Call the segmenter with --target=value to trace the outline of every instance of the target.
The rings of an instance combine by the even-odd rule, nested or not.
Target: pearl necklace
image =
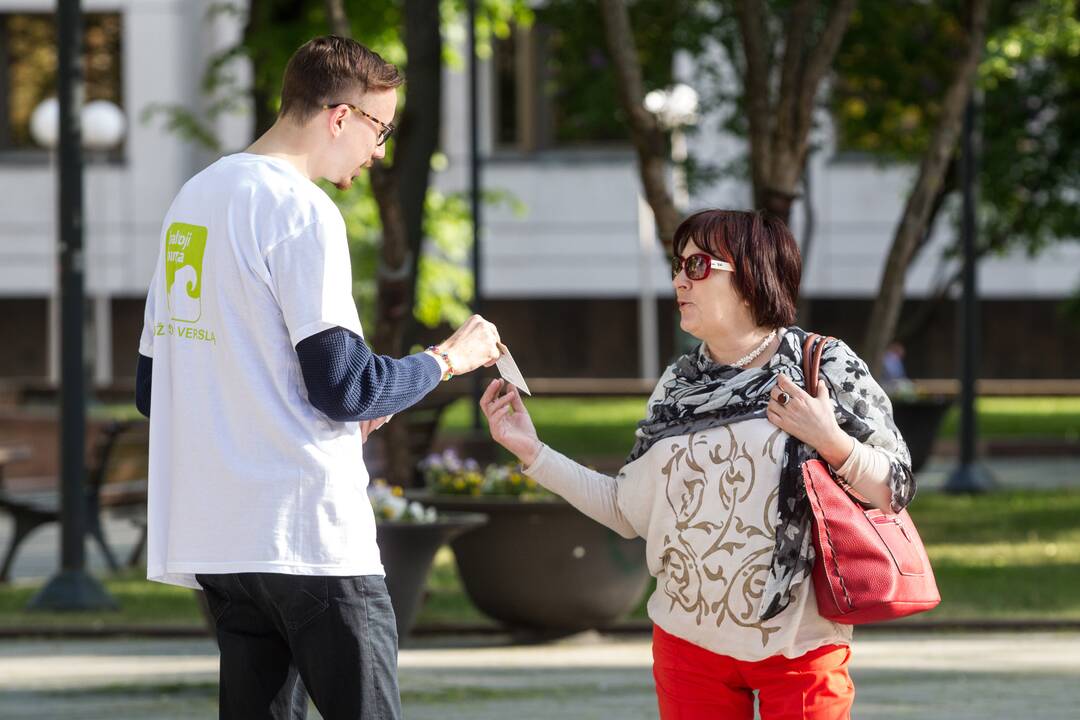
[[[760,345],[753,351],[731,364],[732,367],[738,368],[742,368],[761,355],[774,339],[778,333],[775,328],[770,334],[766,336]]]

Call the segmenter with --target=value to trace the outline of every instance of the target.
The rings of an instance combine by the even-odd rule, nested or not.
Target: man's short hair
[[[281,98],[280,116],[290,118],[302,124],[321,111],[325,104],[335,102],[353,102],[357,91],[361,94],[396,88],[404,82],[404,77],[398,68],[355,40],[332,35],[313,38],[298,49],[289,60],[285,70]]]

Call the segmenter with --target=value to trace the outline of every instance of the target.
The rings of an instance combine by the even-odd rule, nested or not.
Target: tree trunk
[[[880,290],[872,309],[862,350],[863,356],[874,374],[879,374],[885,349],[895,335],[903,300],[906,274],[915,250],[926,231],[927,223],[959,137],[963,112],[974,87],[977,69],[984,49],[988,6],[988,0],[972,0],[969,6],[970,18],[967,47],[956,74],[945,94],[939,119],[919,169],[917,177],[897,226],[881,280]]]
[[[394,163],[400,183],[399,194],[405,234],[408,245],[408,287],[406,300],[409,310],[404,323],[411,325],[424,233],[424,208],[431,175],[431,159],[438,148],[441,128],[442,88],[442,44],[439,3],[428,0],[405,0],[405,43],[408,60],[408,79]]]
[[[411,310],[408,300],[410,279],[408,273],[410,268],[409,247],[399,193],[399,175],[395,167],[388,168],[375,165],[370,170],[371,187],[378,207],[382,229],[382,238],[376,275],[376,298],[375,327],[372,342],[374,350],[380,354],[397,356],[401,354],[405,327]]]
[[[855,6],[855,0],[838,0],[831,8],[819,37],[810,37],[817,0],[797,0],[785,23],[787,30],[777,103],[771,103],[769,38],[760,0],[740,0],[736,5],[746,69],[743,79],[749,127],[749,152],[755,206],[790,222],[791,205],[798,196],[798,187],[806,160],[816,93],[833,62]],[[628,119],[631,138],[636,151],[645,196],[654,213],[660,238],[668,248],[680,217],[667,186],[668,159],[664,134],[654,117],[643,108],[644,91],[638,55],[625,0],[599,0],[607,42],[616,75],[620,102]]]
[[[791,208],[798,195],[798,188],[806,163],[816,97],[822,82],[833,63],[855,7],[855,0],[837,0],[830,10],[820,36],[810,37],[817,0],[799,0],[794,3],[783,25],[786,29],[782,62],[779,72],[779,85],[774,104],[770,88],[772,71],[769,52],[768,22],[762,15],[763,5],[759,0],[740,0],[736,5],[741,40],[746,62],[743,85],[748,117],[751,175],[755,207],[776,216],[790,225]]]
[[[761,14],[762,5],[754,0],[742,0],[736,7],[740,38],[745,59],[745,71],[742,78],[749,130],[749,154],[754,206],[759,209],[767,208],[765,190],[768,186],[768,172],[771,150],[770,128],[771,124],[769,80],[770,68],[767,32],[764,19]]]
[[[669,160],[665,135],[654,116],[645,109],[642,74],[628,10],[624,0],[599,0],[608,48],[614,66],[620,102],[628,119],[631,139],[637,153],[640,176],[646,200],[653,211],[660,240],[670,253],[674,233],[680,221],[680,214],[675,205],[667,183]]]
[[[397,356],[402,354],[401,348],[412,305],[409,301],[409,269],[408,244],[398,188],[398,175],[396,170],[373,166],[370,171],[372,190],[378,205],[383,230],[379,261],[376,273],[376,326],[372,345],[377,353]],[[409,447],[409,427],[404,417],[395,422],[386,423],[380,431],[384,458],[386,478],[390,484],[405,487],[412,487],[415,466]]]
[[[252,63],[256,67],[265,64],[264,50],[252,44],[251,39],[265,33],[274,27],[299,21],[307,10],[304,3],[292,2],[282,2],[278,0],[250,0],[247,22],[244,29],[244,44],[248,49]],[[267,87],[257,75],[253,80],[251,91],[253,106],[252,138],[257,139],[267,131],[276,120],[277,114],[273,101],[279,89],[275,87]]]
[[[338,36],[348,38],[352,37],[350,24],[342,0],[326,0],[326,8],[328,19],[328,23],[332,33]]]
[[[374,165],[370,172],[372,191],[378,207],[383,231],[376,280],[376,324],[372,344],[376,352],[397,357],[405,353],[404,338],[411,321],[419,257],[422,245],[424,202],[429,184],[431,157],[437,148],[441,122],[442,44],[438,4],[427,0],[406,0],[404,7],[404,38],[408,62],[404,105],[394,147],[394,160],[392,166]],[[380,430],[385,451],[387,478],[393,484],[410,486],[415,465],[409,451],[407,422],[391,422]],[[351,38],[351,28],[342,0],[326,0],[327,13],[333,34]]]
[[[804,171],[803,186],[806,200],[803,205],[803,237],[800,245],[802,286],[805,286],[816,227],[816,215],[812,199],[812,176],[810,164],[806,164]],[[805,329],[812,328],[812,300],[804,293],[800,292],[797,308],[797,316],[799,325]]]

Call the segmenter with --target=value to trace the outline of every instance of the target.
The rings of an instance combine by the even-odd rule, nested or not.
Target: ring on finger
[[[776,397],[777,402],[782,406],[786,406],[789,402],[791,398],[790,394],[782,390]]]

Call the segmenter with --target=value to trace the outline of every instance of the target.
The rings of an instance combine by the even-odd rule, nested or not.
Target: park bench
[[[107,511],[127,514],[142,527],[143,535],[131,558],[137,558],[145,543],[145,520],[148,443],[148,424],[144,421],[121,421],[107,424],[98,436],[91,454],[92,461],[87,469],[85,493],[87,532],[99,546],[111,571],[119,570],[119,564],[105,537],[101,515]],[[0,582],[9,582],[11,567],[20,546],[35,529],[60,520],[60,498],[59,477],[44,478],[22,478],[16,481],[9,481],[0,486],[0,510],[12,516],[14,528],[0,567]]]

